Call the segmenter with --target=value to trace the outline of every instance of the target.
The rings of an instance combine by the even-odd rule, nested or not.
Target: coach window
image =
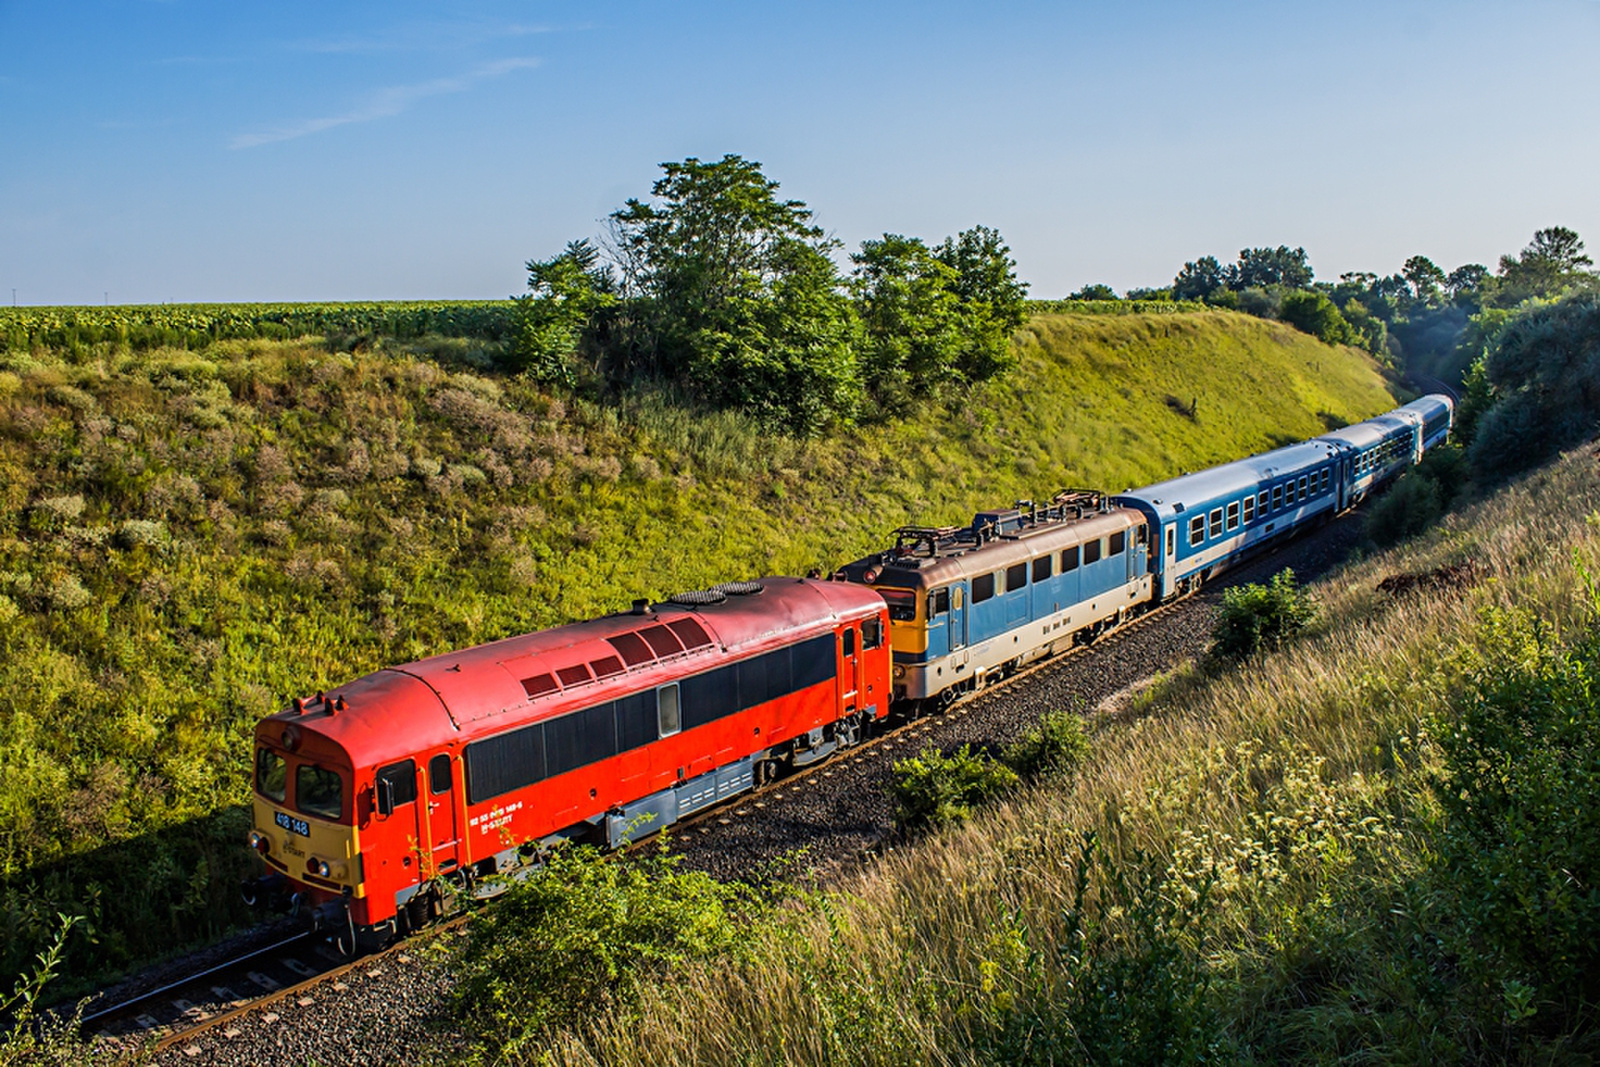
[[[1257,510],[1259,514],[1264,515],[1268,512],[1270,504],[1270,493],[1266,490],[1262,490],[1257,497]]]
[[[994,597],[995,577],[993,572],[973,577],[971,585],[972,593],[972,602],[975,605]]]
[[[265,747],[257,750],[256,769],[256,790],[262,795],[281,803],[286,800],[287,776],[287,766],[285,760],[276,753]]]
[[[1205,532],[1205,521],[1204,516],[1196,516],[1190,520],[1189,531],[1189,541],[1192,546],[1200,544],[1204,540]]]
[[[1303,501],[1307,499],[1307,492],[1308,478],[1305,476],[1301,476],[1298,481],[1298,500]]]
[[[1108,539],[1107,555],[1110,557],[1115,557],[1123,554],[1126,548],[1126,531],[1119,531],[1110,535]]]
[[[1103,543],[1099,538],[1082,544],[1082,560],[1085,566],[1099,561],[1102,555]]]
[[[675,683],[660,687],[657,691],[658,737],[665,737],[678,733],[681,727],[679,700],[679,686]]]
[[[1211,511],[1209,517],[1210,537],[1215,538],[1220,536],[1223,532],[1223,509],[1217,508]]]
[[[950,587],[933,590],[929,595],[929,617],[948,613],[950,606]]]
[[[1240,521],[1240,506],[1238,502],[1234,502],[1227,505],[1227,529],[1231,531],[1238,528]]]
[[[1175,540],[1176,526],[1167,526],[1165,533],[1165,539],[1166,543],[1165,548],[1166,553],[1170,555],[1175,552]]]
[[[1329,489],[1331,480],[1331,469],[1324,468],[1321,473],[1321,488],[1324,492]]]
[[[1079,547],[1075,545],[1062,551],[1060,555],[1060,570],[1063,575],[1078,568],[1080,556]]]
[[[338,819],[342,813],[342,781],[337,772],[310,764],[298,767],[296,778],[296,808],[304,814],[319,816],[330,819]]]
[[[880,648],[882,641],[882,626],[880,617],[874,616],[863,621],[861,626],[863,651],[868,651]]]
[[[1279,510],[1283,505],[1283,487],[1281,484],[1273,487],[1271,491],[1271,500],[1273,510]]]
[[[1049,579],[1053,573],[1052,566],[1054,558],[1048,554],[1035,559],[1032,564],[1033,571],[1032,578],[1035,583]]]
[[[1248,524],[1254,519],[1255,513],[1255,495],[1245,496],[1243,503],[1243,523]]]
[[[1028,564],[1020,563],[1007,568],[1006,575],[1006,592],[1013,592],[1022,588],[1027,584]]]
[[[428,772],[431,794],[436,795],[449,792],[452,784],[451,777],[451,760],[448,754],[440,754],[435,756],[429,761]]]

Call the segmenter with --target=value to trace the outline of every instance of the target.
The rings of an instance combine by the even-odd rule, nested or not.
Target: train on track
[[[259,724],[255,733],[253,826],[248,841],[268,870],[245,887],[247,900],[293,907],[350,953],[369,950],[435,919],[464,894],[491,896],[559,841],[581,841],[614,848],[862,741],[892,711],[912,715],[947,703],[1027,664],[1085,641],[1155,604],[1193,592],[1216,573],[1354,505],[1448,437],[1455,411],[1448,396],[1429,395],[1381,416],[1242,460],[1115,495],[1080,490],[980,513],[965,527],[902,527],[887,550],[847,564],[829,576],[732,582],[619,613],[385,669],[292,704]]]

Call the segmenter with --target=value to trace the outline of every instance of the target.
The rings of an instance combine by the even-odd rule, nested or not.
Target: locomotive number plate
[[[300,836],[309,837],[309,824],[304,820],[294,818],[279,811],[275,816],[275,821],[278,826]]]

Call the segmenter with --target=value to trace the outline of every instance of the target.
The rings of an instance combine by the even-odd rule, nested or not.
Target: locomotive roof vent
[[[668,599],[672,604],[689,607],[708,606],[723,603],[727,598],[727,594],[719,588],[704,590],[687,591],[672,594]]]
[[[762,593],[764,588],[760,583],[749,581],[730,581],[717,584],[711,588],[710,592],[719,592],[725,595],[736,595],[740,596],[758,594]]]

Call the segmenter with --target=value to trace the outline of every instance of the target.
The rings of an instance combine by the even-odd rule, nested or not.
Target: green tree
[[[1414,255],[1406,260],[1401,271],[1403,277],[1410,283],[1414,299],[1425,304],[1432,304],[1438,301],[1442,288],[1447,280],[1444,272],[1426,256]]]
[[[853,278],[863,330],[862,367],[867,387],[879,409],[890,414],[904,414],[918,398],[929,395],[956,377],[964,338],[961,303],[954,287],[956,272],[920,239],[888,234],[880,240],[864,241],[860,251],[851,257],[855,267]]]
[[[765,177],[759,163],[729,154],[713,164],[693,158],[661,165],[665,174],[652,185],[652,203],[632,198],[612,217],[612,244],[623,286],[646,302],[648,328],[641,333],[650,365],[664,376],[685,382],[710,401],[749,409],[771,423],[802,433],[814,432],[831,419],[849,419],[860,393],[853,344],[856,328],[853,311],[830,255],[838,243],[825,237],[802,201],[777,198],[778,183]]]
[[[1119,299],[1115,291],[1111,286],[1101,283],[1092,283],[1085,285],[1068,297],[1069,300],[1090,301],[1115,300]]]
[[[1279,285],[1289,288],[1302,288],[1308,286],[1314,277],[1304,247],[1291,250],[1285,245],[1274,248],[1248,248],[1240,250],[1238,262],[1232,273],[1231,287],[1237,290],[1253,287],[1265,287]]]
[[[1326,294],[1312,290],[1301,290],[1286,294],[1279,306],[1278,315],[1285,322],[1330,344],[1349,344],[1357,338],[1355,332]]]
[[[1229,268],[1224,268],[1215,256],[1205,256],[1195,261],[1186,262],[1183,268],[1174,279],[1171,289],[1172,297],[1177,300],[1202,300],[1217,291],[1232,288]]]
[[[1584,243],[1576,232],[1566,227],[1556,226],[1537,231],[1520,256],[1502,256],[1499,265],[1505,303],[1514,304],[1533,296],[1555,296],[1572,285],[1594,280],[1585,269],[1593,265],[1593,261],[1584,251]]]
[[[548,260],[527,262],[529,292],[517,298],[517,329],[510,347],[510,366],[540,381],[575,385],[574,359],[583,334],[595,312],[616,302],[610,272],[598,265],[599,253],[586,239],[569,243],[562,253]]]
[[[942,242],[935,251],[936,257],[955,271],[954,290],[961,304],[964,339],[963,349],[956,368],[960,379],[971,383],[986,380],[1010,368],[1015,359],[1010,336],[1026,319],[1027,284],[1017,279],[1015,262],[998,230],[978,225]]]

